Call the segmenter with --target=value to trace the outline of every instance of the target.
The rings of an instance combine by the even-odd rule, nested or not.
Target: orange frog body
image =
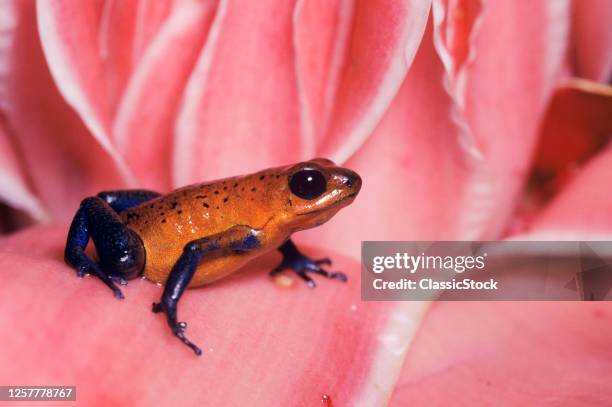
[[[286,269],[292,270],[312,287],[316,285],[307,273],[311,272],[344,281],[346,277],[341,272],[331,273],[320,266],[330,263],[329,259],[313,260],[303,255],[289,238],[294,232],[318,226],[327,221],[342,208],[353,201],[361,186],[361,179],[355,172],[336,166],[328,159],[315,159],[293,165],[264,170],[254,174],[187,186],[164,195],[149,191],[139,190],[104,192],[84,200],[71,225],[65,251],[66,261],[77,270],[77,275],[92,274],[98,277],[113,290],[116,297],[124,298],[116,283],[126,284],[126,280],[142,274],[148,279],[166,285],[160,303],[154,304],[153,312],[164,312],[173,333],[199,355],[200,349],[184,337],[185,324],[177,321],[176,306],[185,288],[205,285],[234,272],[250,260],[277,248],[283,255],[283,261],[271,274],[276,274]],[[93,240],[100,260],[96,263],[86,256],[84,251],[89,239]]]
[[[294,166],[268,169],[251,175],[234,177],[212,182],[187,186],[127,210],[121,214],[125,224],[139,236],[146,250],[145,278],[164,284],[169,273],[188,243],[196,239],[220,233],[237,225],[245,225],[255,230],[260,244],[258,248],[244,252],[223,253],[201,261],[189,286],[194,287],[203,285],[224,277],[238,269],[251,259],[278,247],[297,231],[317,226],[328,220],[340,209],[351,202],[358,190],[358,180],[352,188],[345,185],[347,179],[359,180],[354,173],[338,168],[320,160]],[[301,167],[316,168],[328,176],[325,191],[315,199],[309,200],[302,199],[292,193],[289,186],[289,177]]]

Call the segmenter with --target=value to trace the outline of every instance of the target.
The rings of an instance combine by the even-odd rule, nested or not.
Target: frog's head
[[[283,170],[286,176],[282,178],[288,183],[284,189],[286,196],[286,223],[294,230],[308,229],[322,224],[331,218],[342,208],[352,203],[361,188],[362,182],[358,174],[348,169],[336,166],[332,161],[322,158],[318,158],[309,161],[298,163]]]

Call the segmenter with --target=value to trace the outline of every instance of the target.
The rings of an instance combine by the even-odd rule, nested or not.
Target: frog
[[[312,259],[301,252],[291,238],[294,233],[319,226],[331,219],[339,210],[352,203],[361,189],[362,180],[356,172],[340,166],[325,157],[311,160],[267,169],[254,173],[189,185],[164,194],[144,189],[105,191],[83,199],[69,227],[64,255],[65,262],[74,269],[78,277],[89,275],[96,277],[109,287],[117,299],[125,298],[119,286],[125,286],[129,280],[140,277],[164,286],[161,299],[152,306],[153,313],[163,313],[172,334],[199,356],[203,351],[185,336],[187,323],[178,319],[178,304],[186,289],[206,286],[235,272],[257,257],[277,250],[283,255],[280,264],[268,273],[273,277],[286,270],[292,271],[312,289],[317,285],[309,273],[344,282],[348,277],[340,271],[330,272],[325,267],[333,265],[330,258]],[[88,255],[85,250],[91,240],[95,249],[94,255]]]

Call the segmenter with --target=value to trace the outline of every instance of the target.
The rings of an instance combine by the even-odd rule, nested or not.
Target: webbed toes
[[[274,276],[286,269],[290,269],[306,282],[309,288],[316,288],[316,282],[306,273],[315,273],[331,279],[336,279],[345,283],[348,280],[346,275],[341,272],[329,272],[322,268],[321,265],[331,265],[332,263],[330,258],[325,258],[313,260],[305,256],[300,256],[290,259],[284,258],[280,265],[271,271],[269,275]]]
[[[331,278],[338,279],[338,280],[343,282],[347,282],[348,280],[347,276],[344,273],[340,272],[333,272],[328,276]]]

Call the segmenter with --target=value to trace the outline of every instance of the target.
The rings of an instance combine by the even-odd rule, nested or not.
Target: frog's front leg
[[[237,252],[242,252],[255,249],[261,246],[258,232],[250,227],[242,225],[238,225],[220,233],[192,241],[185,246],[183,252],[172,269],[166,282],[160,303],[153,303],[153,313],[164,312],[173,334],[194,351],[197,355],[201,355],[201,350],[183,335],[187,325],[183,322],[178,322],[177,315],[177,304],[192,278],[203,256],[222,250],[229,250]]]
[[[306,281],[310,288],[315,288],[316,284],[312,278],[305,273],[312,272],[330,278],[334,278],[346,283],[347,279],[345,274],[341,272],[330,272],[323,269],[320,265],[331,265],[331,260],[327,258],[316,260],[311,259],[300,252],[291,240],[288,240],[277,249],[282,253],[283,257],[280,265],[270,272],[270,276],[274,276],[286,269],[290,269],[296,273],[301,278]]]

